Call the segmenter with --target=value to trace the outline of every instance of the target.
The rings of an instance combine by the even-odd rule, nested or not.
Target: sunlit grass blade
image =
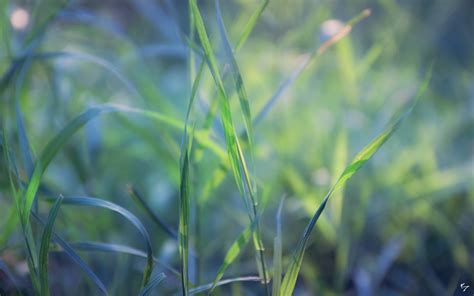
[[[244,121],[245,129],[247,137],[250,154],[250,159],[252,166],[252,172],[255,176],[254,159],[253,129],[252,126],[252,118],[249,101],[248,100],[247,94],[242,77],[236,60],[229,40],[227,34],[224,23],[221,13],[220,8],[220,0],[215,0],[216,10],[216,14],[218,22],[218,26],[222,42],[222,46],[229,62],[230,68],[230,72],[233,78],[239,99]],[[253,184],[253,191],[257,190],[256,189],[255,184]]]
[[[139,192],[132,185],[128,185],[128,192],[129,194],[138,206],[147,214],[150,219],[154,222],[161,228],[169,235],[174,239],[178,239],[178,236],[175,230],[173,229],[155,214],[145,201]]]
[[[194,17],[197,32],[206,56],[207,61],[217,89],[219,102],[221,113],[221,120],[223,125],[226,142],[226,146],[232,169],[235,180],[240,192],[244,198],[244,202],[248,208],[249,214],[251,220],[256,219],[257,215],[257,202],[255,198],[248,171],[244,155],[240,145],[239,140],[234,127],[231,114],[229,100],[225,90],[221,75],[218,68],[217,61],[215,56],[206,31],[202,17],[197,6],[196,0],[190,0],[189,5]],[[269,294],[263,250],[263,244],[260,237],[259,225],[257,224],[254,242],[256,251],[259,253],[264,282],[267,294]]]
[[[53,231],[52,236],[54,241],[61,246],[64,251],[84,272],[88,277],[99,289],[103,294],[108,295],[107,289],[100,279],[80,257],[69,244]],[[45,227],[46,224],[37,214],[33,212],[32,217],[39,223]]]
[[[249,241],[253,231],[255,227],[255,222],[247,226],[242,232],[239,236],[232,244],[226,254],[224,258],[223,262],[220,267],[209,291],[209,295],[217,285],[224,275],[224,274],[228,267],[232,264]]]
[[[41,287],[41,295],[45,296],[50,295],[48,279],[48,256],[50,243],[54,224],[62,202],[64,198],[60,195],[55,202],[50,210],[48,218],[42,235],[39,253],[39,260],[38,258],[39,266],[39,275]]]
[[[262,14],[269,2],[269,0],[263,0],[260,5],[251,16],[244,28],[238,41],[235,48],[235,51],[237,51],[241,48],[248,38],[250,34],[253,30]]]
[[[153,269],[153,254],[152,249],[151,240],[145,228],[138,218],[130,212],[124,208],[114,203],[104,200],[96,198],[88,197],[65,197],[63,201],[63,205],[85,206],[108,209],[119,214],[126,219],[139,231],[143,238],[147,255],[147,262],[143,274],[142,286],[146,285],[149,279],[151,272]]]
[[[282,227],[281,220],[281,215],[284,202],[284,197],[283,197],[278,208],[276,216],[276,235],[274,239],[274,246],[273,269],[273,277],[272,292],[272,296],[279,296],[281,287],[282,265],[282,240],[281,225]]]
[[[117,253],[126,254],[143,258],[147,259],[147,253],[129,246],[112,243],[90,242],[78,242],[76,243],[70,243],[70,246],[75,249],[80,251],[95,252],[100,252]],[[154,262],[162,266],[169,271],[178,277],[181,277],[180,273],[174,268],[158,259],[154,257]]]
[[[411,112],[419,98],[422,96],[428,87],[431,75],[431,68],[427,74],[424,80],[421,84],[415,97],[410,103],[408,108],[391,124],[364,148],[359,152],[345,169],[338,179],[328,192],[308,224],[292,256],[290,265],[283,280],[281,290],[281,295],[288,296],[292,294],[294,289],[303,258],[307,243],[316,223],[323,211],[329,199],[333,192],[344,185],[348,179],[354,175],[380,148],[398,128],[403,121]]]
[[[256,276],[247,276],[245,277],[240,277],[225,279],[218,282],[215,286],[221,286],[237,282],[257,282],[262,280],[260,277]],[[204,292],[211,289],[213,287],[213,283],[212,283],[200,286],[190,289],[190,295],[192,295]]]
[[[155,276],[152,276],[150,280],[146,286],[140,291],[139,296],[145,296],[150,295],[153,291],[166,277],[167,276],[163,273],[160,273]]]

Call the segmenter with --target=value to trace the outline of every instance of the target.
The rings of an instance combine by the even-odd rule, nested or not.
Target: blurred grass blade
[[[154,222],[161,228],[169,235],[174,239],[178,239],[178,236],[175,230],[173,229],[158,217],[152,210],[145,201],[141,195],[136,189],[136,188],[129,184],[128,189],[128,193],[139,207],[140,208],[147,214],[150,219]]]
[[[216,10],[216,14],[218,22],[218,26],[222,43],[223,48],[229,62],[230,67],[230,71],[234,81],[238,96],[243,116],[245,129],[247,137],[250,154],[250,159],[252,167],[252,174],[255,175],[254,158],[253,130],[252,125],[252,119],[251,112],[246,90],[244,84],[240,71],[229,41],[221,13],[219,0],[215,0]],[[253,191],[257,190],[255,182],[252,186],[253,186]]]
[[[143,288],[148,282],[151,272],[153,269],[153,256],[152,249],[151,240],[145,228],[138,218],[130,212],[124,208],[114,203],[104,200],[96,198],[88,197],[67,197],[63,199],[63,204],[68,205],[83,206],[87,206],[107,209],[119,214],[125,218],[134,225],[135,228],[139,231],[143,238],[145,245],[147,256],[147,263],[144,270],[142,284]]]
[[[152,276],[150,280],[146,286],[140,291],[139,296],[145,296],[150,295],[153,291],[153,289],[157,287],[166,277],[164,273],[160,273],[155,276]]]
[[[239,277],[222,280],[218,282],[216,286],[221,286],[237,282],[255,282],[263,280],[260,277],[256,276],[247,276],[245,277]],[[191,289],[190,291],[190,295],[192,295],[204,292],[211,289],[213,287],[213,283],[212,283],[200,286]]]
[[[60,237],[60,236],[53,232],[52,235],[54,241],[61,246],[61,247],[68,256],[80,267],[91,280],[100,290],[103,294],[108,295],[107,290],[105,286],[94,272],[90,268],[80,257],[67,242]],[[33,212],[32,217],[42,225],[45,226],[46,224],[37,214]]]
[[[48,280],[48,256],[50,243],[54,224],[62,202],[64,197],[61,194],[56,200],[54,204],[50,210],[48,218],[42,235],[39,253],[39,260],[38,258],[39,266],[39,275],[41,287],[41,295],[46,296],[50,295]]]
[[[253,232],[255,227],[255,223],[253,223],[248,225],[235,241],[233,242],[231,246],[227,252],[214,280],[210,289],[208,293],[211,294],[214,289],[222,278],[224,274],[227,269],[235,260],[243,249],[247,244]]]
[[[7,279],[9,279],[14,288],[16,292],[17,293],[13,295],[21,295],[20,290],[20,285],[18,280],[5,263],[3,259],[0,259],[0,271],[1,271],[5,274]]]
[[[316,223],[324,209],[330,197],[335,190],[343,186],[347,180],[355,174],[378,150],[390,137],[398,128],[404,120],[411,112],[419,98],[423,95],[427,88],[430,80],[432,68],[430,68],[415,97],[410,103],[409,107],[391,124],[371,142],[366,147],[360,151],[346,168],[333,186],[332,186],[308,224],[293,254],[290,265],[284,277],[281,290],[281,294],[285,296],[290,296],[293,292],[302,262],[306,246],[312,231]]]
[[[22,221],[25,226],[29,223],[29,217],[36,194],[39,187],[42,175],[56,154],[71,137],[78,130],[89,121],[104,111],[111,111],[110,107],[106,106],[101,106],[99,107],[93,107],[81,114],[66,125],[47,145],[38,159],[36,164],[25,194],[25,199],[22,212]]]
[[[253,121],[255,125],[259,124],[285,92],[308,66],[332,46],[349,34],[351,31],[353,26],[364,19],[369,16],[371,12],[369,9],[365,9],[358,15],[351,20],[342,28],[334,35],[319,46],[314,49],[306,58],[280,85],[275,93],[270,97],[262,108],[255,117]]]
[[[257,23],[257,22],[265,9],[269,2],[269,0],[263,0],[258,9],[254,12],[245,26],[243,30],[235,48],[235,51],[238,51],[243,45],[246,41],[250,34],[253,30]]]
[[[81,251],[105,252],[114,253],[119,253],[126,254],[143,258],[147,259],[147,253],[129,246],[111,243],[91,242],[78,242],[76,243],[70,243],[70,246],[75,249]],[[162,266],[169,271],[178,277],[181,277],[180,273],[175,269],[167,264],[154,257],[154,262]]]
[[[284,202],[284,197],[283,197],[278,208],[276,216],[276,235],[274,239],[274,251],[273,268],[274,272],[273,273],[273,277],[272,296],[279,296],[281,287],[282,265],[282,246],[281,219],[281,215]]]
[[[16,119],[18,134],[18,139],[24,167],[27,176],[30,177],[33,171],[34,165],[33,157],[31,151],[30,144],[26,132],[24,125],[24,121],[22,113],[19,104],[18,99],[15,105]]]
[[[185,127],[183,139],[180,163],[180,186],[179,205],[180,203],[179,212],[179,252],[180,256],[181,282],[183,295],[189,295],[189,266],[188,262],[189,258],[189,238],[190,192],[190,173],[189,156],[192,145],[192,139],[193,131],[189,135]]]

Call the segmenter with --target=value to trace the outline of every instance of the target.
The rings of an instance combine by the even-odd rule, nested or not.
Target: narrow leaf
[[[370,143],[365,148],[360,151],[346,168],[336,182],[331,188],[325,197],[308,224],[295,250],[289,267],[283,280],[281,291],[281,295],[290,296],[293,292],[302,262],[306,246],[312,231],[316,223],[324,209],[330,197],[335,190],[343,186],[347,180],[355,174],[378,150],[390,137],[398,128],[403,121],[411,112],[417,101],[424,93],[428,86],[431,75],[431,70],[430,68],[415,97],[410,103],[408,109],[397,118],[394,123],[390,125]]]
[[[150,295],[153,291],[153,289],[157,287],[166,277],[164,273],[160,273],[155,276],[152,276],[152,277],[146,286],[140,291],[139,296],[145,296]]]
[[[48,280],[48,256],[50,243],[54,224],[60,207],[63,200],[63,197],[60,195],[56,200],[49,213],[49,215],[42,235],[38,260],[39,264],[39,275],[41,287],[41,295],[45,296],[50,295]]]

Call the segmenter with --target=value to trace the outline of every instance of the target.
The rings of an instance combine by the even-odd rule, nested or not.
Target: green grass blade
[[[216,84],[221,114],[221,120],[223,125],[226,142],[226,146],[234,177],[239,190],[244,198],[246,205],[253,210],[249,210],[249,216],[255,220],[257,216],[257,212],[256,208],[257,204],[251,184],[246,162],[233,124],[228,97],[225,90],[221,75],[219,71],[216,59],[206,31],[202,17],[197,6],[196,0],[190,0],[189,5],[194,17],[197,32],[206,56],[210,70]],[[263,276],[267,293],[269,295],[268,284],[266,279],[265,262],[263,254],[263,245],[259,233],[259,227],[257,223],[255,238],[255,248],[260,254],[261,268],[263,272]]]
[[[269,0],[263,0],[257,10],[254,12],[245,26],[239,40],[238,41],[236,46],[235,49],[237,51],[241,48],[248,38],[250,34],[253,30],[257,23],[257,22],[265,9],[269,2]]]
[[[188,295],[189,293],[189,233],[190,197],[190,163],[189,165],[190,158],[189,154],[190,154],[192,143],[192,131],[189,136],[187,131],[185,128],[183,139],[180,163],[180,175],[179,216],[179,237],[178,235],[179,246],[181,279],[182,289],[183,295]]]
[[[64,251],[71,259],[73,261],[81,268],[88,277],[100,290],[104,295],[108,295],[107,289],[100,279],[80,257],[74,250],[71,245],[61,238],[60,236],[53,232],[52,235],[54,241],[61,246]],[[42,225],[47,225],[37,214],[33,212],[32,217]]]
[[[248,276],[244,277],[240,277],[225,279],[218,282],[216,286],[221,286],[233,283],[240,282],[254,282],[261,281],[261,278],[257,276]],[[213,287],[213,283],[209,283],[209,284],[204,285],[193,288],[190,291],[190,295],[199,294],[211,289]]]
[[[30,212],[43,174],[49,164],[57,153],[70,138],[76,132],[89,121],[104,111],[110,111],[110,107],[106,106],[102,106],[100,107],[94,107],[89,109],[74,119],[53,138],[47,145],[40,156],[36,164],[25,194],[25,199],[22,212],[22,221],[24,225],[28,225]]]
[[[267,101],[262,108],[255,117],[253,121],[255,125],[259,124],[285,92],[293,83],[300,75],[311,63],[316,61],[319,57],[331,47],[338,42],[348,35],[351,31],[353,26],[364,19],[370,15],[370,10],[366,9],[347,23],[348,24],[341,29],[329,39],[327,40],[318,47],[315,48],[302,64],[301,64],[283,81],[275,92]]]
[[[306,246],[312,231],[316,223],[323,211],[330,197],[335,190],[343,186],[349,178],[353,176],[380,148],[398,128],[403,121],[411,112],[419,98],[422,96],[428,87],[431,75],[431,70],[430,68],[415,97],[410,103],[407,109],[398,116],[395,121],[391,124],[363,149],[358,153],[346,168],[335,183],[328,192],[317,210],[306,227],[302,237],[299,242],[294,252],[289,268],[284,277],[281,290],[281,295],[288,296],[292,294],[302,262]]]
[[[70,246],[75,249],[80,251],[97,252],[119,253],[126,254],[134,256],[143,258],[147,259],[147,253],[129,246],[117,244],[110,243],[92,242],[79,242],[75,243],[70,243]],[[178,277],[181,277],[181,274],[177,270],[165,263],[158,259],[154,257],[154,262],[162,266],[169,271]]]
[[[228,38],[223,19],[221,13],[219,0],[215,0],[216,10],[216,14],[218,22],[218,26],[222,42],[223,48],[229,62],[230,68],[230,72],[233,78],[239,99],[244,121],[245,129],[247,135],[248,145],[250,153],[250,158],[252,166],[252,172],[255,176],[254,159],[253,128],[252,127],[252,118],[249,101],[248,100],[247,94],[242,77],[230,43]],[[253,192],[256,188],[255,182],[253,185]]]
[[[220,73],[218,67],[217,62],[206,31],[202,17],[197,6],[196,0],[190,0],[189,3],[191,11],[194,17],[197,32],[199,37],[207,59],[211,73],[214,79],[217,89],[221,112],[221,118],[224,128],[224,132],[226,141],[228,156],[230,160],[235,179],[240,191],[243,192],[244,188],[241,182],[242,182],[236,141],[237,143],[238,140],[235,135],[235,131],[232,120],[228,99]]]
[[[276,216],[276,235],[274,239],[274,253],[273,268],[274,272],[273,273],[273,277],[272,296],[279,296],[281,287],[282,265],[282,248],[281,219],[281,215],[284,202],[284,197],[280,203]]]
[[[252,223],[245,228],[239,236],[232,244],[226,254],[224,258],[223,262],[220,267],[209,291],[209,295],[212,292],[224,275],[224,274],[228,267],[232,264],[249,241],[253,231],[255,227],[255,223]]]
[[[173,229],[154,213],[152,209],[150,208],[141,195],[132,185],[128,185],[128,192],[130,196],[131,196],[133,200],[138,206],[141,209],[146,213],[151,220],[161,228],[169,235],[174,239],[178,239],[178,236],[175,230]]]
[[[50,211],[42,236],[41,241],[38,260],[39,264],[39,274],[41,289],[41,295],[46,296],[50,295],[48,280],[48,256],[52,233],[54,224],[62,202],[64,198],[60,195],[56,200]]]
[[[63,205],[85,206],[108,209],[119,214],[130,222],[140,233],[142,235],[146,250],[147,256],[147,263],[144,270],[143,277],[142,286],[145,286],[148,282],[150,276],[153,269],[153,256],[151,240],[145,228],[138,218],[130,212],[124,208],[114,203],[104,200],[96,198],[88,197],[66,197],[63,201]]]
[[[152,276],[152,277],[147,285],[140,291],[139,296],[145,296],[150,295],[153,291],[166,277],[164,273],[160,273],[155,276]]]

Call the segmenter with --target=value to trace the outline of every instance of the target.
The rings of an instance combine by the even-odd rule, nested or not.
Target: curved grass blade
[[[25,194],[25,199],[22,211],[22,221],[24,225],[29,225],[29,217],[34,200],[39,187],[42,175],[54,157],[64,144],[69,140],[71,136],[89,121],[101,113],[107,111],[111,111],[110,106],[101,106],[97,107],[92,107],[74,119],[49,142],[40,156],[36,164]]]
[[[38,258],[39,266],[39,276],[41,288],[41,295],[46,296],[50,295],[48,280],[48,256],[50,243],[54,224],[62,202],[64,198],[60,195],[56,200],[49,213],[49,215],[42,235],[39,253],[39,260]]]
[[[29,217],[34,200],[39,187],[42,176],[51,161],[62,147],[72,136],[76,132],[81,128],[89,121],[104,112],[115,112],[134,113],[142,116],[151,118],[178,129],[182,129],[182,125],[180,122],[168,117],[157,112],[133,108],[127,106],[116,104],[106,104],[89,108],[71,121],[49,142],[38,159],[29,183],[26,190],[24,203],[22,207],[22,221],[25,225],[29,223]],[[204,146],[208,147],[219,156],[224,158],[222,149],[205,134],[197,132],[196,139]]]
[[[247,276],[245,277],[241,277],[231,278],[219,281],[215,286],[221,286],[236,282],[257,282],[262,280],[260,277],[256,276]],[[213,283],[209,283],[211,284],[208,284],[197,287],[190,289],[190,295],[192,295],[204,292],[211,289],[213,287]]]
[[[227,269],[235,260],[243,249],[247,244],[253,232],[255,227],[255,223],[251,223],[253,224],[248,225],[231,246],[227,252],[214,280],[210,289],[208,293],[210,294],[218,284],[218,283],[222,278],[224,274]]]
[[[139,296],[145,296],[150,295],[151,292],[152,294],[153,289],[161,283],[166,277],[167,276],[163,273],[160,273],[155,276],[152,276],[152,277],[147,285],[140,291]]]
[[[52,236],[54,241],[59,244],[66,254],[80,267],[91,280],[100,290],[103,294],[108,295],[107,290],[105,286],[98,277],[82,259],[77,254],[69,244],[53,231]],[[33,212],[32,217],[44,226],[46,224],[37,214]]]
[[[173,229],[158,217],[151,209],[136,189],[136,188],[129,184],[128,188],[128,192],[129,194],[138,206],[148,215],[150,219],[154,222],[161,228],[169,235],[173,238],[177,240],[178,236],[175,230]]]
[[[126,254],[143,258],[147,259],[147,253],[129,246],[117,244],[96,242],[79,242],[77,243],[70,243],[70,246],[75,249],[81,251],[104,252],[115,253],[119,253]],[[178,277],[181,277],[181,274],[177,270],[165,263],[154,257],[154,262],[162,266],[169,271]]]
[[[333,192],[344,185],[348,179],[354,175],[380,148],[398,128],[403,121],[411,112],[419,98],[424,94],[428,86],[431,75],[431,70],[430,68],[415,97],[410,103],[409,107],[391,124],[371,142],[366,147],[360,151],[345,169],[338,179],[328,192],[317,210],[306,227],[304,232],[293,254],[289,268],[284,277],[281,289],[281,295],[290,296],[293,292],[302,262],[306,246],[312,231],[316,223],[323,211],[329,199]]]
[[[145,267],[143,277],[142,286],[145,286],[148,282],[151,272],[153,268],[153,255],[151,241],[147,231],[143,225],[137,217],[130,212],[124,208],[118,205],[108,201],[96,198],[88,197],[67,197],[63,199],[63,204],[68,205],[83,206],[87,206],[107,209],[119,214],[128,220],[139,231],[143,238],[145,245],[147,256],[147,263]]]

